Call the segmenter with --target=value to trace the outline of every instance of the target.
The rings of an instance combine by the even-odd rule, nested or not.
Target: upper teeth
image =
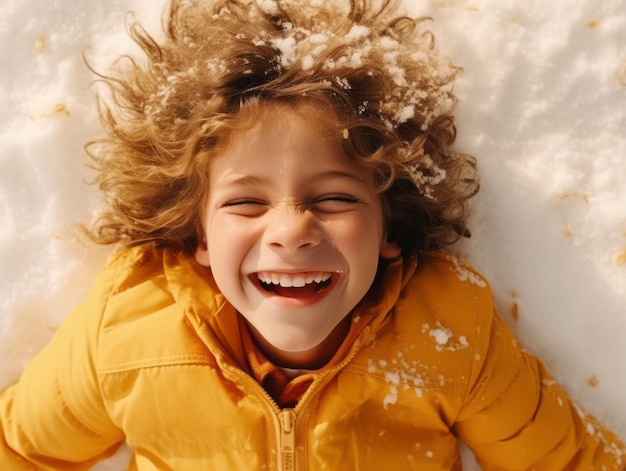
[[[327,272],[317,272],[298,274],[291,274],[267,272],[259,272],[257,276],[260,281],[267,284],[279,285],[282,287],[303,287],[314,282],[319,283],[326,281],[331,277],[331,274]]]

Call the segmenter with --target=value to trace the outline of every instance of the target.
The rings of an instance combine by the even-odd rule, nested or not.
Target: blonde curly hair
[[[451,150],[456,131],[452,114],[457,101],[452,88],[459,70],[435,49],[433,34],[423,28],[426,18],[414,19],[397,14],[397,5],[390,0],[374,3],[367,0],[311,0],[306,4],[300,0],[172,0],[164,26],[165,38],[159,43],[133,19],[129,25],[130,35],[146,55],[147,63],[125,56],[116,62],[108,75],[98,74],[110,88],[109,100],[99,99],[101,117],[107,136],[87,144],[86,149],[97,172],[96,181],[105,194],[106,208],[89,232],[92,239],[103,244],[120,242],[135,244],[150,242],[193,252],[198,245],[203,206],[208,190],[210,160],[219,155],[233,134],[252,124],[243,111],[271,102],[330,111],[336,116],[334,131],[347,156],[372,168],[382,197],[388,234],[406,253],[424,253],[455,242],[461,235],[468,235],[466,202],[479,188],[474,158]]]

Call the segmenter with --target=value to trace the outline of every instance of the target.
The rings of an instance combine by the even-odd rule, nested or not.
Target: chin
[[[281,338],[274,341],[270,340],[268,341],[273,347],[286,353],[304,353],[308,351],[313,349],[321,343],[325,339],[314,340],[309,338],[303,339],[299,339],[292,337],[288,339]]]

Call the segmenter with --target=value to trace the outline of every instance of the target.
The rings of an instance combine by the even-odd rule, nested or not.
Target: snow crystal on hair
[[[424,28],[427,18],[414,19],[399,15],[392,1],[344,0],[313,1],[291,0],[172,0],[165,26],[165,39],[159,43],[136,22],[129,25],[130,34],[146,55],[147,62],[131,59],[116,62],[109,75],[101,75],[112,91],[108,102],[101,101],[101,118],[108,135],[87,145],[108,205],[90,234],[99,243],[125,242],[134,244],[150,241],[191,251],[197,246],[202,205],[208,192],[208,165],[242,124],[237,122],[243,110],[271,101],[298,107],[309,104],[336,115],[336,137],[349,157],[372,169],[381,192],[388,231],[405,253],[421,253],[451,243],[466,233],[466,200],[478,190],[474,158],[450,150],[456,134],[452,113],[456,103],[452,85],[459,70],[435,48],[433,35]]]

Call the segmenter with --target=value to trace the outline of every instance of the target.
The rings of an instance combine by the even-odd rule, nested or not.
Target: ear
[[[389,240],[389,236],[385,233],[381,242],[379,255],[383,258],[388,259],[392,259],[398,257],[401,253],[401,248],[398,244],[394,242]]]
[[[204,235],[201,240],[199,240],[198,246],[195,253],[195,258],[197,262],[206,267],[210,267],[210,260],[208,246]]]

